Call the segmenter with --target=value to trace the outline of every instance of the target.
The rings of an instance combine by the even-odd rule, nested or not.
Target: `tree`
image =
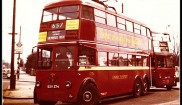
[[[20,67],[24,67],[24,63],[23,59],[20,59],[20,65],[19,63]]]
[[[173,48],[174,58],[174,62],[175,66],[179,66],[180,52],[180,44],[178,43],[180,43],[178,35],[175,36],[175,35],[170,36],[172,37],[173,43]]]
[[[25,66],[27,69],[34,68],[32,69],[36,69],[36,64],[37,52],[35,52],[31,54],[27,57],[27,60]]]

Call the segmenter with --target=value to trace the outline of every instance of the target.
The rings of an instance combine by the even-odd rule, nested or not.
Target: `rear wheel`
[[[144,79],[143,84],[142,91],[142,95],[146,95],[148,91],[149,87],[148,89],[149,85],[147,79]]]
[[[136,79],[134,84],[133,95],[135,97],[139,97],[141,95],[142,87],[141,83],[139,79]]]
[[[99,97],[97,89],[95,85],[91,83],[89,83],[85,86],[84,86],[82,90],[81,91],[81,92],[78,97],[78,105],[97,105],[99,101]]]

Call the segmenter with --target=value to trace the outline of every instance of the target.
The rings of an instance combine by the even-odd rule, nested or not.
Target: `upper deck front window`
[[[43,12],[43,17],[42,22],[47,22],[56,20],[60,19],[58,20],[69,19],[77,19],[79,15],[78,16],[79,11],[78,13],[79,7],[78,5],[73,5],[75,6],[65,6],[49,9],[45,9]]]
[[[43,18],[42,22],[46,22],[50,21],[57,20],[58,12],[58,8],[54,8],[52,9],[44,10],[43,14]]]
[[[86,6],[82,6],[81,17],[85,19],[93,20],[94,19],[93,14],[93,8]]]
[[[59,8],[59,20],[68,19],[77,19],[78,18],[78,14],[79,6],[77,5],[73,5],[75,6],[64,6]]]

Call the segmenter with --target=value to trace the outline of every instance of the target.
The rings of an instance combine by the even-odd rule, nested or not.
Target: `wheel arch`
[[[77,96],[77,101],[78,99],[78,98],[81,93],[81,91],[84,87],[85,86],[89,83],[90,83],[94,84],[97,89],[98,90],[95,80],[92,78],[88,77],[84,79],[81,84],[79,88]]]
[[[142,85],[142,79],[140,75],[136,75],[133,82],[133,88],[134,90],[136,80],[138,79]]]
[[[135,80],[139,79],[141,83],[142,81],[142,79],[140,75],[136,75],[134,81],[135,83]]]
[[[150,79],[148,75],[146,73],[145,75],[144,73],[142,82],[146,79],[148,83],[149,87],[148,85],[148,89],[150,86]]]

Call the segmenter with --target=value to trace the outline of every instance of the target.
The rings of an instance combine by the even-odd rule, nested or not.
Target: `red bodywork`
[[[153,81],[152,79],[152,85],[158,87],[163,87],[167,85],[176,86],[175,77],[175,70],[172,68],[159,68],[157,69],[152,69],[152,77]]]
[[[135,44],[131,44],[132,42],[139,44],[137,49],[142,49],[145,51],[141,53],[147,56],[148,50],[148,39],[144,36],[135,36],[131,32],[127,32],[120,29],[112,28],[105,26],[107,25],[97,24],[93,21],[88,20],[84,19],[78,19],[79,23],[79,30],[66,30],[65,29],[66,25],[66,20],[57,20],[53,22],[45,22],[40,24],[40,32],[54,31],[54,29],[50,29],[51,25],[56,23],[63,24],[59,30],[65,30],[65,32],[65,39],[59,40],[50,40],[46,39],[46,42],[38,42],[38,48],[43,47],[47,48],[48,47],[53,48],[59,45],[63,45],[66,46],[71,45],[75,46],[74,67],[69,70],[64,70],[56,71],[54,67],[47,69],[36,70],[36,82],[39,82],[40,86],[35,88],[35,92],[36,100],[56,101],[69,102],[75,102],[78,100],[78,96],[79,92],[82,87],[87,82],[91,82],[95,84],[98,90],[99,96],[101,98],[118,95],[120,94],[131,93],[133,92],[134,82],[136,78],[140,79],[142,84],[145,78],[150,82],[149,75],[149,66],[141,67],[130,66],[124,67],[111,67],[107,66],[103,67],[96,66],[99,63],[96,60],[96,65],[88,67],[86,66],[81,67],[77,65],[78,59],[78,46],[83,44],[84,45],[96,49],[96,51],[106,51],[110,52],[114,51],[119,52],[130,53],[134,51]],[[119,40],[115,38],[116,41],[109,39],[103,39],[98,35],[103,33],[97,33],[96,31],[98,27],[108,30],[116,31],[124,34],[120,37],[126,40]],[[83,2],[80,0],[62,0],[54,4],[54,3],[46,6],[45,9],[46,9],[58,6],[73,5],[82,5]],[[129,47],[127,48],[122,48],[101,44],[97,44],[99,43],[118,44],[115,46],[120,46],[127,45],[123,47]],[[66,88],[67,82],[71,82],[71,88]],[[53,49],[52,60],[56,59],[55,58],[54,51]],[[98,55],[96,53],[95,57],[96,59]],[[128,39],[136,39],[131,41]],[[55,62],[51,62],[53,66]],[[117,41],[121,41],[122,43],[117,42]],[[93,4],[87,4],[91,6]],[[144,46],[143,43],[147,43]]]
[[[172,53],[166,53],[168,54],[160,53],[156,53],[153,60],[152,59],[153,67],[151,68],[152,74],[152,85],[158,87],[172,86],[176,86],[176,82],[175,69],[173,62],[173,60],[172,59],[167,61],[166,59],[173,56]],[[164,59],[165,63],[163,62],[164,63],[159,62],[161,63],[158,63],[159,61],[160,60],[156,58],[161,58],[165,59],[165,61]],[[171,63],[171,65],[169,66],[166,65],[168,64]]]
[[[134,70],[136,71],[130,70],[122,70],[116,71],[118,70],[113,71],[105,70],[94,71],[90,70],[91,71],[67,71],[63,72],[55,71],[37,71],[36,74],[36,81],[40,81],[41,85],[41,87],[40,88],[36,88],[37,99],[39,100],[54,101],[71,102],[75,102],[77,101],[77,97],[79,90],[84,83],[87,79],[93,80],[93,81],[97,86],[100,96],[100,98],[103,98],[111,96],[123,94],[128,93],[132,93],[133,91],[133,87],[134,81],[137,76],[144,76],[140,78],[144,78],[148,76],[147,74],[149,73],[148,70]],[[50,82],[49,78],[52,73],[54,73],[56,79],[54,83],[51,83],[51,80]],[[57,89],[52,88],[48,89],[47,86],[48,85],[59,85],[59,88]],[[66,87],[66,82],[69,81],[72,83],[72,88],[68,89]],[[69,98],[70,93],[71,94],[73,95],[73,98]]]

